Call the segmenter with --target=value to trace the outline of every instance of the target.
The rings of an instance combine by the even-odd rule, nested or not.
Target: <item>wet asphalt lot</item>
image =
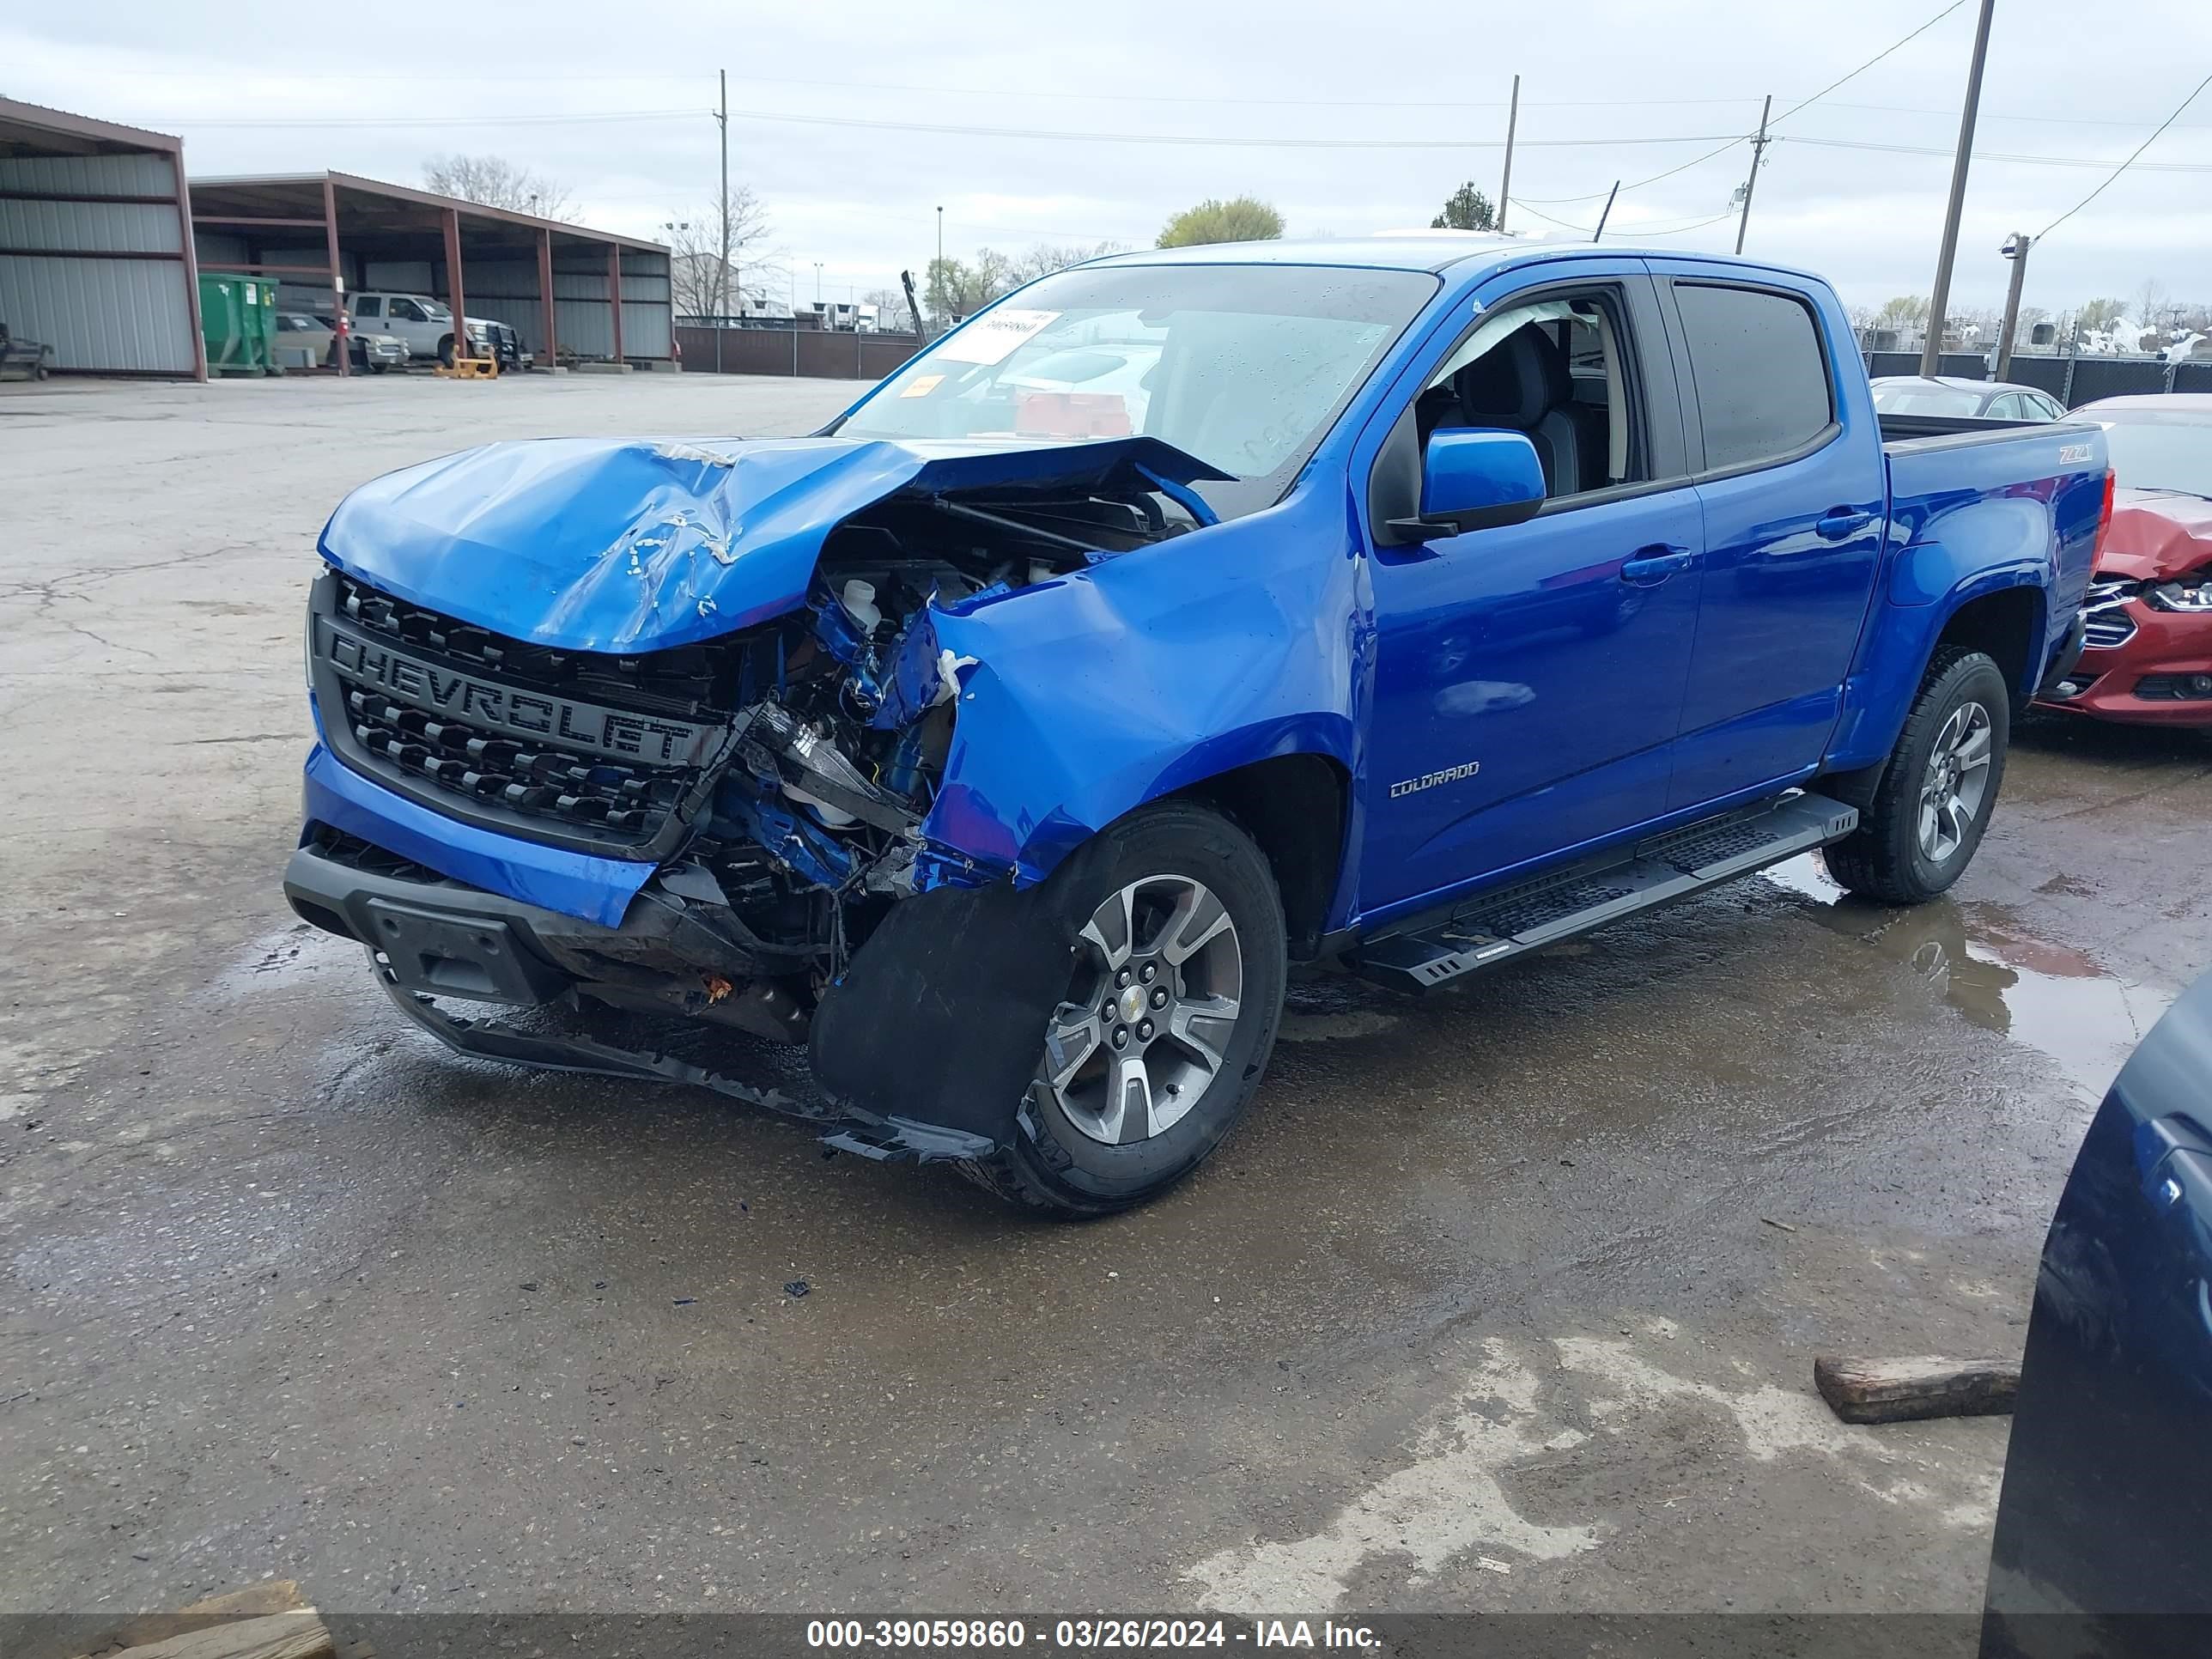
[[[1844,903],[1812,860],[1420,1003],[1322,974],[1302,984],[1254,1115],[1200,1178],[1148,1212],[1077,1229],[1026,1221],[955,1180],[823,1155],[804,1127],[711,1096],[465,1063],[398,1023],[353,951],[295,924],[277,892],[307,739],[299,611],[320,520],[347,487],[391,467],[495,435],[795,432],[842,405],[840,384],[638,378],[0,389],[0,746],[8,784],[0,864],[0,1612],[82,1614],[173,1605],[275,1572],[335,1612],[866,1610],[1964,1609],[1977,1607],[2007,1425],[1996,1419],[1863,1431],[1835,1423],[1809,1384],[1815,1352],[2002,1353],[2019,1344],[2043,1227],[2094,1099],[2137,1036],[2212,956],[2212,740],[2039,722],[2021,734],[1990,841],[1953,899],[1908,914]]]

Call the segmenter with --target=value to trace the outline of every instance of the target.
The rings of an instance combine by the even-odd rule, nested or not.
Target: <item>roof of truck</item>
[[[1362,269],[1437,272],[1473,262],[1496,263],[1519,257],[1585,249],[1611,256],[1689,257],[1702,262],[1739,264],[1769,271],[1784,268],[1720,254],[1639,246],[1627,242],[1594,245],[1577,236],[1522,237],[1472,232],[1415,230],[1373,235],[1210,244],[1164,249],[1139,249],[1091,261],[1092,265],[1149,265],[1164,264],[1329,265]]]

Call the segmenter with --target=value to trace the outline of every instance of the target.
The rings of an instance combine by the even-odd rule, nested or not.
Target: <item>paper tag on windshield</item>
[[[902,398],[914,398],[925,397],[942,383],[945,377],[939,374],[919,377],[906,385],[898,395]]]
[[[988,365],[996,364],[1060,316],[1059,312],[999,307],[969,323],[944,342],[934,354],[938,360]]]

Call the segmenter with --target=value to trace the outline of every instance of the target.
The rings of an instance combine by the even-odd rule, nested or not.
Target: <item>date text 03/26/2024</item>
[[[1368,1626],[1292,1618],[1257,1620],[1240,1624],[1217,1619],[1109,1618],[1093,1617],[1034,1620],[1017,1619],[810,1620],[806,1628],[806,1646],[818,1650],[1033,1650],[1042,1653],[1246,1648],[1375,1652],[1381,1643]]]

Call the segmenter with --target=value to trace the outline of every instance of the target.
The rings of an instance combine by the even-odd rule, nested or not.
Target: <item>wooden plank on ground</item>
[[[309,1609],[216,1623],[149,1644],[136,1646],[115,1652],[110,1659],[331,1659],[333,1650],[332,1638],[318,1613]]]
[[[258,1617],[306,1609],[308,1606],[296,1582],[289,1579],[265,1579],[245,1588],[210,1596],[173,1612],[143,1616],[122,1626],[111,1644],[125,1649],[156,1643],[204,1627],[217,1620]]]
[[[1819,1391],[1841,1420],[1856,1424],[1880,1424],[1969,1415],[2006,1414],[2012,1411],[2020,1376],[2018,1363],[1990,1359],[1959,1360],[1931,1356],[1883,1359],[1823,1356],[1815,1359],[1814,1379]]]

